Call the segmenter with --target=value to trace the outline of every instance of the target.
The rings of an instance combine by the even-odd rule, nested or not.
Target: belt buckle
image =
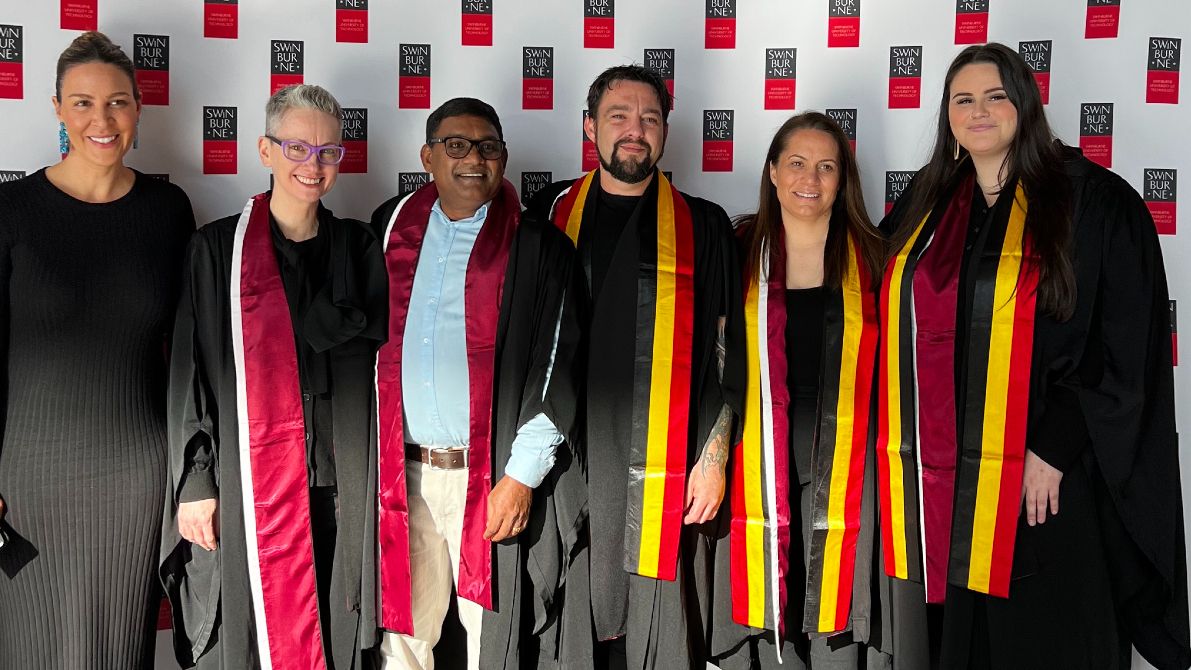
[[[428,464],[432,470],[454,470],[466,468],[469,464],[468,453],[468,449],[428,449]]]

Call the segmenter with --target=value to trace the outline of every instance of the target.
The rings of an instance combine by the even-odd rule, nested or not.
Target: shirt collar
[[[483,223],[486,218],[489,207],[492,201],[489,201],[480,206],[472,216],[466,218],[453,221],[445,214],[441,208],[441,200],[436,200],[431,209],[432,218],[436,216],[441,222],[451,225],[467,228],[477,228]]]

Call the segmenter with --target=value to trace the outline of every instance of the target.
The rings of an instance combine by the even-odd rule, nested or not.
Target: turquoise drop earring
[[[70,147],[68,135],[64,123],[60,121],[59,128],[59,132],[58,136],[59,140],[59,148],[60,154],[65,155],[69,152]]]

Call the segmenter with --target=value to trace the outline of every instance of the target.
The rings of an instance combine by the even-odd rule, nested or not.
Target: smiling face
[[[339,172],[339,165],[323,165],[313,156],[304,162],[300,163],[287,159],[280,144],[263,136],[258,139],[258,149],[262,165],[271,168],[274,177],[273,199],[307,205],[315,203],[332,189]],[[279,140],[298,140],[314,146],[340,143],[343,126],[338,119],[322,111],[306,108],[294,108],[285,112],[273,135]]]
[[[471,140],[473,145],[467,155],[458,159],[447,156],[443,142],[422,146],[421,157],[424,169],[432,175],[438,190],[441,208],[446,215],[454,220],[470,217],[485,203],[495,198],[501,186],[508,157],[506,150],[500,158],[486,160],[480,154],[477,142],[485,140],[501,140],[499,134],[493,125],[482,117],[466,115],[443,118],[434,134],[435,138],[459,137]]]
[[[62,78],[61,98],[55,97],[53,102],[58,119],[65,125],[71,146],[70,157],[101,166],[109,167],[122,164],[123,157],[133,145],[141,107],[133,96],[133,84],[125,73],[114,65],[98,62],[75,65],[67,70]]]
[[[1018,111],[1006,93],[997,67],[990,63],[973,63],[960,69],[953,78],[949,89],[948,115],[951,131],[961,146],[976,158],[1004,158],[1012,144],[1017,131]]]
[[[585,133],[596,145],[602,168],[618,181],[627,184],[637,184],[649,177],[663,153],[666,135],[666,127],[657,93],[654,88],[644,82],[620,80],[613,82],[600,99],[598,107],[584,123]]]
[[[838,145],[831,135],[823,131],[811,129],[804,129],[793,132],[785,143],[776,162],[769,165],[769,174],[782,210],[783,219],[798,222],[817,223],[829,218],[840,186],[840,158]]]

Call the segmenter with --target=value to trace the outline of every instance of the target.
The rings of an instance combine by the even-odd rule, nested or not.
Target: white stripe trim
[[[558,202],[562,199],[577,185],[581,183],[586,176],[577,179],[569,186],[562,190],[553,200],[548,215],[549,220],[552,224],[555,215]]]
[[[924,500],[921,447],[920,393],[917,367],[915,359],[918,330],[916,314],[913,278],[911,276],[910,289],[910,324],[910,354],[912,358],[908,362],[913,372],[915,435],[914,449],[918,499],[917,511],[920,537],[920,567],[923,578],[924,594],[929,593],[928,588],[927,550],[924,509],[925,505]],[[933,241],[933,231],[917,258],[921,259]]]
[[[758,269],[758,289],[757,342],[760,372],[761,420],[763,456],[766,474],[764,483],[768,505],[768,543],[770,547],[770,598],[774,621],[775,651],[779,665],[781,661],[780,606],[779,599],[778,522],[776,496],[775,445],[773,425],[773,402],[770,375],[768,336],[768,261]],[[762,258],[768,257],[767,248],[762,250]]]
[[[236,226],[231,262],[230,295],[231,336],[234,359],[237,409],[238,451],[240,464],[242,497],[241,504],[244,523],[249,582],[256,629],[257,645],[261,670],[272,670],[272,665],[263,593],[255,514],[255,501],[252,476],[251,452],[246,379],[241,297],[241,280],[243,245],[255,199],[250,199],[245,206]]]
[[[380,480],[381,474],[379,464],[380,432],[379,428],[381,419],[380,414],[379,375],[379,349],[374,359],[373,380],[376,414],[375,413],[378,452],[377,457],[378,464],[376,484],[376,498],[375,502],[377,518],[380,519]],[[382,597],[381,565],[383,558],[380,546],[380,533],[378,528],[376,535],[376,582],[377,586],[375,597],[376,610],[379,619],[383,620]],[[400,212],[413,194],[418,191],[414,191],[399,200],[386,226],[382,240],[382,260],[387,251],[390,237]],[[385,261],[387,283],[388,275],[387,261]],[[390,324],[386,323],[386,333]],[[386,297],[388,292],[386,284]]]

